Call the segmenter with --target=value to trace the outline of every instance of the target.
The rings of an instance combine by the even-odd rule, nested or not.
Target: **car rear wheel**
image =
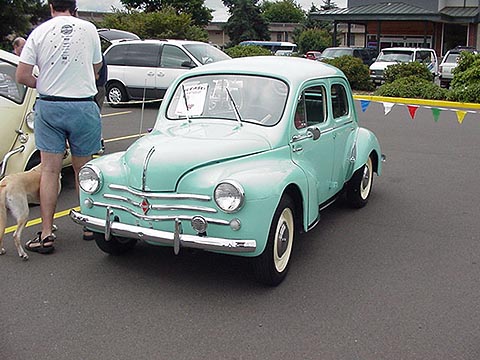
[[[365,165],[356,171],[353,175],[347,186],[347,190],[346,195],[348,204],[354,208],[360,208],[364,207],[367,203],[369,199],[373,185],[373,164],[372,159],[373,158],[369,157]]]
[[[123,103],[127,102],[128,100],[124,86],[119,83],[112,83],[107,85],[106,94],[107,99],[108,103],[111,107],[118,107]]]
[[[111,236],[110,240],[108,241],[105,240],[105,235],[102,233],[93,232],[94,239],[97,245],[100,249],[106,253],[113,255],[119,255],[123,254],[132,250],[136,244],[137,241],[134,239],[115,237],[117,236]]]
[[[284,279],[288,271],[291,257],[295,231],[295,219],[293,202],[289,196],[284,195],[281,200],[275,212],[271,226],[265,250],[261,255],[254,259],[254,269],[256,277],[258,281],[267,285],[275,286],[281,283]]]

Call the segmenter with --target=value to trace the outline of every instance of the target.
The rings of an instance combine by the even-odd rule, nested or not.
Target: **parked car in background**
[[[439,70],[440,86],[448,88],[453,77],[453,70],[457,67],[461,52],[466,51],[474,53],[478,53],[476,49],[472,47],[467,47],[459,46],[455,48],[448,51],[443,58],[441,64],[440,62]]]
[[[381,174],[383,158],[377,138],[372,132],[359,126],[354,102],[348,80],[340,70],[323,63],[296,57],[259,56],[239,58],[198,67],[179,76],[169,88],[160,106],[156,124],[151,132],[131,145],[126,151],[100,157],[86,164],[79,173],[81,211],[70,212],[72,220],[93,231],[98,248],[109,254],[119,254],[131,251],[139,239],[151,245],[171,246],[176,255],[184,248],[193,248],[226,254],[250,257],[258,280],[269,285],[278,285],[287,275],[296,234],[310,231],[320,220],[320,211],[345,194],[346,203],[357,209],[367,205],[372,190],[374,173]]]
[[[9,174],[28,170],[40,163],[40,153],[35,147],[34,124],[34,106],[37,96],[36,90],[16,82],[15,77],[16,69],[19,61],[19,57],[12,53],[0,49],[0,108],[2,127],[2,139],[0,142],[0,179]],[[66,151],[64,162],[64,166],[70,165],[71,161],[69,150]]]
[[[308,59],[315,60],[319,60],[321,56],[322,52],[318,51],[308,51],[305,53],[305,57]]]
[[[114,107],[131,100],[156,99],[162,99],[166,90],[177,76],[196,67],[231,58],[219,49],[209,44],[195,41],[177,40],[132,40],[113,43],[105,52],[105,59],[108,66],[108,77],[106,87],[106,97],[109,104]]]
[[[374,54],[371,50],[367,48],[357,47],[329,47],[324,50],[320,56],[319,60],[337,58],[343,56],[347,56],[345,55],[356,57],[362,60],[365,65],[370,65],[375,59]]]
[[[370,76],[372,80],[376,85],[380,85],[384,83],[384,78],[383,74],[386,68],[391,65],[416,61],[426,65],[435,79],[438,75],[438,61],[436,53],[433,49],[425,48],[397,47],[392,48],[386,48],[381,51],[375,61],[370,66]]]

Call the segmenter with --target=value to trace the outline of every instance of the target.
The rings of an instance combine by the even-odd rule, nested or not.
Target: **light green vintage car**
[[[169,88],[161,105],[154,129],[123,152],[104,156],[88,163],[79,173],[81,211],[71,211],[71,218],[77,223],[94,231],[97,245],[108,254],[120,254],[131,250],[139,239],[153,245],[171,246],[177,255],[182,248],[193,248],[253,258],[254,272],[261,282],[275,286],[283,280],[288,270],[295,234],[311,230],[319,222],[320,211],[343,194],[350,205],[359,209],[367,203],[372,189],[374,173],[381,174],[383,154],[373,132],[359,126],[349,83],[341,70],[322,63],[300,58],[267,56],[233,59],[203,66],[179,77]]]

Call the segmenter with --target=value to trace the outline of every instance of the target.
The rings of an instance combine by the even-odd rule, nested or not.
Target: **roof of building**
[[[372,4],[347,8],[337,8],[310,13],[313,19],[322,20],[353,21],[387,20],[398,21],[404,20],[411,21],[417,20],[424,21],[447,22],[468,22],[479,23],[479,7],[446,7],[438,12],[425,9],[421,7],[401,2],[386,2],[382,3]]]

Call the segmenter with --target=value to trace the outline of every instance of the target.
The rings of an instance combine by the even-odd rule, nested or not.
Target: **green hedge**
[[[262,47],[253,45],[238,45],[224,50],[225,54],[226,53],[233,58],[253,56],[273,55],[271,51]]]
[[[341,70],[345,75],[349,81],[351,86],[355,90],[370,91],[374,89],[374,86],[370,78],[369,73],[369,68],[358,58],[349,55],[345,55],[337,58],[332,59],[328,59],[322,60],[326,63],[334,66]]]
[[[380,96],[393,97],[414,98],[423,99],[442,100],[446,99],[448,90],[444,89],[428,80],[426,80],[415,75],[411,75],[403,78],[399,78],[390,83],[386,83],[378,88],[373,95]]]
[[[415,62],[402,63],[389,66],[386,68],[383,75],[386,83],[391,83],[398,79],[407,77],[411,76],[415,76],[419,79],[423,79],[429,81],[433,81],[433,75],[428,69],[426,65],[415,61]]]

